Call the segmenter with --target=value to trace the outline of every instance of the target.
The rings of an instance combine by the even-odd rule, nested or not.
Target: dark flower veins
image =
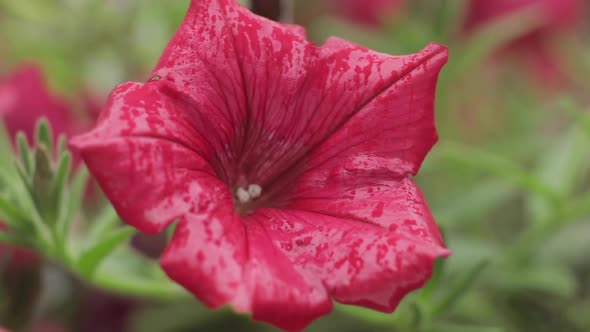
[[[145,232],[159,232],[175,220],[179,220],[174,236],[160,261],[167,274],[212,308],[230,303],[237,311],[251,312],[254,317],[288,330],[298,330],[332,309],[331,299],[390,312],[406,293],[421,286],[429,277],[435,257],[448,255],[428,207],[410,175],[415,173],[437,138],[433,115],[434,92],[438,73],[446,61],[447,49],[433,43],[414,55],[396,56],[381,54],[333,37],[320,47],[306,41],[302,28],[275,23],[256,16],[231,0],[194,0],[179,30],[170,42],[147,83],[124,83],[113,91],[95,130],[71,140],[124,221]]]

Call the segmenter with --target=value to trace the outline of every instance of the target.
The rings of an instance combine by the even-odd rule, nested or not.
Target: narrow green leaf
[[[60,156],[67,152],[68,152],[67,145],[67,138],[65,134],[61,134],[58,136],[57,143],[57,155]]]
[[[51,153],[43,143],[39,143],[35,150],[35,164],[32,181],[32,192],[35,204],[45,223],[54,224],[55,222],[56,210],[55,197],[52,192],[53,172],[51,158]]]
[[[444,323],[445,324],[436,324],[437,326],[429,328],[423,330],[423,332],[502,332],[507,331],[503,328],[497,327],[491,327],[468,325],[460,325]]]
[[[22,185],[26,190],[27,194],[32,195],[31,185],[32,181],[32,174],[28,173],[27,172],[21,164],[15,161],[14,165],[13,165],[17,175],[20,180],[19,182],[18,180],[18,185]]]
[[[53,147],[52,130],[47,118],[43,117],[36,123],[36,145],[45,145],[50,153],[54,153]]]
[[[11,139],[8,134],[5,127],[1,121],[0,122],[0,155],[3,156],[11,156],[13,153],[13,149],[11,145]],[[0,167],[1,168],[8,168],[11,158],[0,158],[0,163],[3,163],[4,167]]]
[[[7,225],[12,229],[25,230],[29,228],[28,226],[27,218],[17,209],[13,203],[8,201],[4,197],[0,196],[0,210],[3,214],[5,218],[3,218],[2,222]]]
[[[435,318],[448,311],[454,306],[475,282],[481,273],[489,264],[489,260],[483,259],[460,277],[453,287],[436,302],[435,302],[430,311],[430,317]]]
[[[44,221],[39,211],[34,199],[34,195],[30,185],[31,180],[19,163],[13,163],[21,180],[22,181],[17,182],[13,189],[16,196],[15,199],[19,201],[22,205],[22,211],[26,211],[26,220],[29,220],[35,231],[33,235],[37,236],[37,242],[41,245],[43,249],[47,249],[51,248],[52,238],[51,233]]]
[[[95,245],[89,248],[83,252],[78,261],[77,268],[80,273],[88,277],[92,276],[102,261],[114,250],[130,238],[136,231],[131,227],[124,227],[117,230],[107,237]]]
[[[96,239],[99,241],[107,234],[111,232],[118,225],[120,220],[118,215],[112,206],[109,204],[102,209],[98,215],[93,221],[88,232],[87,237],[90,239]]]
[[[494,175],[508,182],[513,184],[530,193],[537,195],[545,200],[547,204],[556,208],[556,209],[564,204],[563,197],[554,191],[545,182],[510,160],[501,157],[481,150],[477,150],[461,145],[448,143],[439,147],[439,151],[444,158],[454,162],[462,164],[462,166],[478,169]]]
[[[26,174],[32,174],[33,170],[33,160],[32,156],[30,152],[30,148],[26,137],[23,132],[18,132],[16,136],[17,143],[19,150],[21,160],[24,167]]]
[[[497,286],[506,291],[513,291],[532,290],[541,291],[565,298],[569,298],[575,294],[578,286],[576,277],[570,269],[555,264],[551,265],[547,264],[542,266],[528,266],[517,270],[495,271],[495,277],[493,280]]]
[[[538,178],[542,178],[547,185],[555,192],[563,197],[567,197],[571,196],[579,184],[579,179],[584,178],[590,168],[590,137],[579,131],[577,127],[574,127],[562,137],[556,140],[551,147],[544,152],[534,175]],[[537,197],[530,196],[528,199],[527,205],[531,221],[538,223],[546,221],[553,215],[557,213],[547,202]]]
[[[71,164],[71,155],[67,152],[61,154],[60,157],[55,174],[53,178],[51,189],[52,195],[56,198],[55,200],[59,203],[63,198],[65,188],[69,175]]]
[[[493,210],[503,203],[515,197],[518,191],[514,185],[493,179],[491,180],[483,180],[479,181],[459,195],[451,195],[447,199],[443,200],[432,206],[438,222],[444,225],[459,225],[470,222],[475,218],[480,218],[488,212]]]
[[[569,98],[564,97],[560,101],[560,107],[568,113],[574,120],[577,125],[584,131],[586,135],[590,136],[590,115],[588,112],[584,112]]]
[[[69,203],[67,206],[68,208],[63,218],[59,218],[57,228],[58,232],[63,235],[64,240],[68,238],[70,231],[69,229],[75,215],[80,209],[83,198],[84,192],[88,179],[88,170],[84,167],[80,167],[78,171],[75,173],[74,177],[70,186],[70,191],[68,192],[67,199]]]

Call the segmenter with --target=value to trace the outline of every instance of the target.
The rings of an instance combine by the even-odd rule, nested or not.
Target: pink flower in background
[[[147,233],[159,232],[178,219],[176,231],[160,261],[166,273],[213,309],[227,304],[286,330],[299,330],[332,309],[332,299],[391,313],[406,293],[422,286],[430,276],[435,258],[449,254],[423,197],[412,178],[437,138],[434,122],[433,102],[438,73],[447,60],[447,48],[433,43],[415,55],[397,56],[381,54],[333,37],[320,48],[308,42],[301,27],[279,24],[254,15],[232,0],[192,0],[186,18],[162,56],[148,83],[125,83],[114,89],[95,129],[70,141],[79,152],[124,221]]]
[[[8,77],[0,81],[0,116],[9,134],[13,138],[19,130],[23,130],[30,142],[33,141],[37,120],[44,116],[51,122],[55,137],[60,133],[71,134],[80,131],[75,120],[71,107],[65,100],[50,93],[41,70],[37,65],[25,65],[16,70]]]
[[[334,12],[347,19],[360,23],[373,26],[379,25],[384,17],[407,5],[405,0],[330,0],[331,8],[332,6]]]
[[[468,32],[475,30],[506,15],[514,14],[524,10],[536,8],[541,16],[542,22],[538,28],[512,42],[506,49],[506,51],[519,54],[535,71],[540,77],[551,82],[563,81],[565,77],[558,58],[558,54],[553,50],[554,46],[551,43],[551,39],[557,35],[570,32],[580,26],[583,21],[584,6],[584,0],[471,0],[468,5],[466,17],[464,23],[464,30]]]

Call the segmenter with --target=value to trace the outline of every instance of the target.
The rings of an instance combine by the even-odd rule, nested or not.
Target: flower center
[[[250,184],[245,187],[237,187],[234,191],[234,204],[236,208],[240,214],[245,214],[251,212],[254,208],[257,199],[261,196],[262,192],[262,187],[257,184]]]

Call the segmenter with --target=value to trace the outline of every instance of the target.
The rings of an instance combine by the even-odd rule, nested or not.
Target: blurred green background
[[[310,40],[320,43],[332,34],[386,53],[403,54],[416,52],[432,40],[450,47],[450,61],[442,71],[437,93],[437,121],[440,139],[416,177],[454,255],[437,265],[435,276],[425,289],[408,296],[393,315],[337,305],[333,313],[311,324],[309,331],[434,331],[444,332],[481,331],[590,332],[590,90],[590,3],[586,1],[519,0],[498,10],[494,5],[507,1],[488,0],[477,10],[475,1],[427,0],[399,1],[374,13],[364,13],[373,5],[371,0],[356,1],[363,5],[351,11],[342,11],[349,1],[296,0],[282,18],[306,26]],[[189,0],[0,0],[0,83],[23,64],[36,64],[41,67],[52,93],[67,100],[73,113],[83,117],[92,106],[99,107],[115,84],[130,80],[144,81],[184,16]],[[122,297],[92,290],[49,261],[41,269],[40,305],[35,308],[32,331],[128,331],[147,332],[172,331],[273,331],[270,326],[253,322],[226,309],[211,312],[189,297],[161,300]],[[561,8],[571,1],[574,11]]]

